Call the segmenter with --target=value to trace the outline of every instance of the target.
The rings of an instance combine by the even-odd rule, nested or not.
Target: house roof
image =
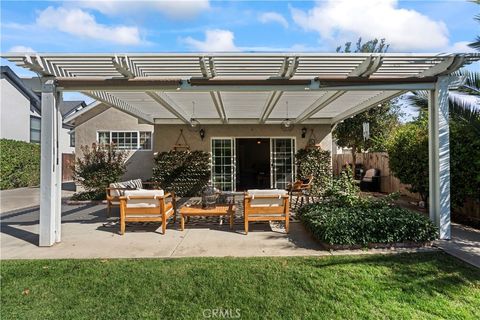
[[[64,119],[70,115],[86,107],[86,105],[85,101],[79,100],[77,101],[62,101],[59,106],[61,114]]]
[[[11,68],[7,66],[1,66],[1,78],[6,79],[21,93],[27,98],[29,99],[31,104],[35,109],[39,113],[41,113],[41,102],[40,97],[27,86],[24,83],[21,78],[19,78]]]
[[[46,76],[55,76],[59,90],[80,91],[96,99],[151,123],[188,123],[194,118],[205,124],[246,123],[279,123],[287,117],[298,123],[335,123],[375,105],[383,103],[409,90],[433,89],[438,76],[450,74],[466,64],[479,60],[480,54],[424,53],[420,54],[398,53],[178,53],[124,54],[9,54],[2,56],[18,65]]]

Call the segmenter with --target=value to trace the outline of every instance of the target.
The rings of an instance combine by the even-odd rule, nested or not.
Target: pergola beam
[[[344,94],[347,92],[345,91],[332,91],[326,93],[318,99],[308,107],[296,118],[294,122],[296,123],[300,123],[304,121],[312,116],[324,108]]]
[[[352,71],[347,75],[350,77],[360,77],[367,78],[378,70],[382,64],[382,57],[380,56],[372,57],[374,56],[369,56],[359,65]]]
[[[211,91],[210,94],[218,114],[220,119],[222,123],[228,123],[228,119],[226,113],[226,112],[221,95],[222,94],[218,91]]]
[[[148,115],[143,112],[132,106],[128,103],[114,96],[107,92],[99,91],[83,91],[82,93],[92,98],[103,102],[109,105],[135,117],[143,120],[148,123],[152,124],[154,120],[152,116]]]
[[[174,104],[174,102],[169,99],[165,95],[164,93],[157,94],[159,93],[152,91],[146,91],[146,94],[149,96],[168,111],[174,115],[182,121],[183,123],[188,124],[190,123],[189,119],[184,114],[179,110],[183,110],[181,108]]]
[[[112,63],[116,70],[126,78],[131,79],[135,78],[135,74],[133,73],[128,65],[128,58],[127,56],[123,57],[120,57],[116,55],[116,56],[112,58]]]
[[[386,91],[379,94],[361,103],[338,115],[332,119],[332,124],[342,121],[347,118],[352,117],[374,106],[390,100],[401,95],[407,91]]]
[[[283,94],[283,91],[272,91],[268,97],[265,104],[263,109],[260,115],[259,121],[258,122],[262,124],[266,122],[270,115],[273,111],[276,105]]]

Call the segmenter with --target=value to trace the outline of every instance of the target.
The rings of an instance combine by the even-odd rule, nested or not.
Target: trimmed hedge
[[[154,160],[153,173],[153,181],[158,182],[161,187],[165,190],[174,192],[180,196],[194,196],[198,195],[203,187],[208,183],[211,174],[210,169],[209,153],[201,151],[170,151],[168,152],[162,152],[157,155]]]
[[[418,213],[405,209],[389,205],[382,201],[369,200],[358,203],[354,206],[339,206],[323,203],[318,203],[304,206],[299,211],[300,218],[308,230],[312,232],[313,236],[322,242],[331,245],[359,245],[366,246],[370,244],[383,243],[387,244],[396,243],[406,243],[410,242],[421,243],[432,241],[437,238],[437,229],[428,218]]]
[[[0,139],[0,190],[24,187],[38,186],[40,182],[40,145],[26,142],[6,139]]]

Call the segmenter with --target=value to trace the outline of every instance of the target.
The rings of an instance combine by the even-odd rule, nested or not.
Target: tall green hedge
[[[153,180],[157,182],[165,190],[174,192],[180,196],[194,196],[199,194],[201,190],[208,182],[210,178],[210,162],[208,153],[201,151],[171,151],[159,153],[155,158],[153,169]]]
[[[40,179],[40,145],[26,142],[6,139],[0,139],[0,190],[24,187],[35,186],[39,185]]]
[[[330,152],[322,149],[315,148],[313,149],[299,149],[295,156],[297,168],[297,179],[304,179],[311,175],[314,176],[311,193],[314,195],[320,195],[324,192],[326,187],[330,185],[332,177],[331,158]]]

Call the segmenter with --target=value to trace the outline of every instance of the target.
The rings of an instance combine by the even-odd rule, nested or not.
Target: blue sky
[[[385,38],[390,45],[389,52],[465,52],[470,50],[467,46],[479,32],[479,26],[472,17],[479,12],[480,6],[464,0],[438,1],[434,0],[414,1],[377,0],[275,1],[248,1],[234,2],[201,0],[192,1],[9,1],[1,0],[1,51],[72,52],[178,52],[201,51],[285,51],[298,52],[311,51],[328,52],[347,41],[355,41],[359,36],[364,39]],[[21,75],[29,75],[26,71],[15,69]],[[4,59],[1,64],[9,64]]]

